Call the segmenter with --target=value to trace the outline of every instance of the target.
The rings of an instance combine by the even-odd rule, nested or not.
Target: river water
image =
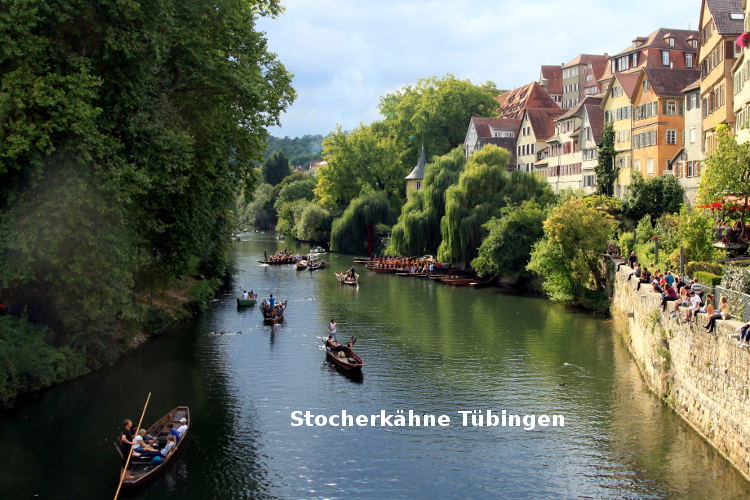
[[[289,299],[285,325],[264,327],[258,308],[238,311],[232,297],[221,298],[202,316],[146,344],[112,368],[19,400],[15,409],[0,416],[0,498],[109,499],[116,488],[119,460],[111,443],[123,417],[137,420],[147,392],[153,393],[145,421],[149,424],[176,405],[189,404],[193,421],[189,436],[171,465],[155,480],[137,491],[126,491],[122,498],[177,499],[291,498],[464,498],[635,497],[748,498],[750,484],[647,389],[625,347],[608,322],[537,299],[503,295],[498,290],[453,288],[427,281],[376,274],[360,269],[360,287],[339,286],[332,271],[349,267],[352,257],[332,254],[333,268],[313,273],[257,264],[265,249],[273,251],[285,244],[266,234],[254,234],[237,243],[238,271],[235,285]],[[443,428],[381,428],[291,427],[290,412],[303,409],[328,416],[345,410],[356,415],[401,410],[451,416],[451,426]],[[457,411],[474,409],[521,414],[563,414],[566,427],[526,430],[515,427],[463,427]],[[357,336],[357,350],[366,362],[362,380],[348,378],[326,362],[321,342],[331,317],[339,319],[339,339]]]

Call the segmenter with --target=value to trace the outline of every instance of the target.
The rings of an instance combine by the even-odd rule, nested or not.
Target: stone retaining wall
[[[735,321],[717,321],[714,335],[707,333],[703,326],[706,322],[706,314],[699,314],[696,322],[685,323],[660,311],[661,296],[644,284],[637,293],[635,279],[626,281],[631,269],[623,267],[614,277],[612,312],[616,323],[649,386],[750,480],[750,348],[740,349],[736,346],[737,340],[728,338],[742,323]]]

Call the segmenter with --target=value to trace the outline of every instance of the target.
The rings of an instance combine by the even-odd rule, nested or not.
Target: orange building
[[[641,72],[632,100],[632,132],[631,136],[633,171],[640,171],[644,177],[651,177],[671,172],[670,162],[677,154],[681,148],[684,140],[684,103],[682,90],[697,79],[699,75],[698,71],[693,69],[676,69],[644,68]]]

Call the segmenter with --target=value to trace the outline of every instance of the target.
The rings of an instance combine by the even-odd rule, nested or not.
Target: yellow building
[[[615,149],[616,153],[615,162],[619,170],[619,175],[615,187],[614,193],[617,198],[624,198],[631,181],[632,160],[631,145],[632,117],[631,109],[633,96],[641,73],[618,73],[608,79],[604,96],[601,104],[604,115],[605,124],[612,123],[614,131]]]
[[[735,123],[734,92],[732,69],[740,50],[735,43],[736,37],[742,33],[744,26],[744,13],[741,0],[703,0],[701,8],[699,27],[701,32],[698,56],[701,82],[700,87],[701,107],[703,115],[703,138],[705,155],[710,156],[715,149],[714,130],[718,124],[727,124],[733,127]]]
[[[750,142],[750,47],[745,47],[740,53],[733,67],[734,110],[736,119],[735,133],[737,139],[739,143]],[[744,33],[750,32],[750,2],[743,0],[743,8],[745,15]]]

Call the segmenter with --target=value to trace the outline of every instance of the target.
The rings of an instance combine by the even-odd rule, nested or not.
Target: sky
[[[340,124],[345,130],[380,119],[377,108],[380,97],[425,77],[451,74],[478,84],[491,80],[501,89],[512,89],[538,79],[540,65],[565,63],[579,54],[614,54],[630,45],[633,38],[647,35],[658,28],[696,29],[700,10],[700,0],[630,0],[623,2],[590,0],[281,0],[286,12],[274,19],[259,19],[258,28],[266,33],[270,48],[294,76],[293,82],[298,98],[281,118],[281,126],[270,128],[271,135],[295,137],[310,134],[327,134]]]

